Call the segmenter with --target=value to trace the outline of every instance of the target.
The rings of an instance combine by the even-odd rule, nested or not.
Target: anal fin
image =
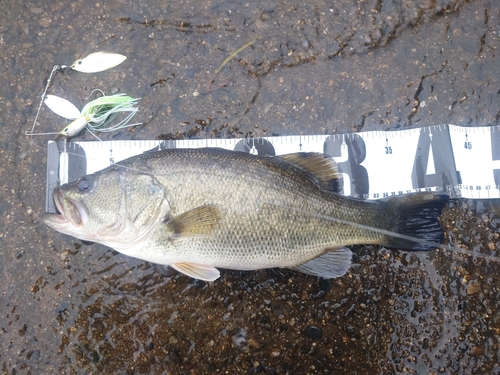
[[[304,263],[295,266],[287,267],[289,269],[313,276],[317,276],[325,278],[336,278],[345,274],[351,266],[351,262],[352,252],[347,248],[341,248],[337,249],[326,249],[327,252],[322,255],[312,259]]]
[[[176,263],[169,265],[174,269],[193,278],[206,281],[213,281],[220,277],[220,272],[215,267],[204,265],[189,263]]]

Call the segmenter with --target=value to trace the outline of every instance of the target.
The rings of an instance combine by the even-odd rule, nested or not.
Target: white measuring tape
[[[46,212],[56,212],[51,193],[55,187],[83,176],[100,170],[116,162],[152,149],[216,147],[272,156],[298,152],[321,152],[336,159],[344,178],[342,194],[364,199],[374,199],[420,191],[445,191],[453,198],[500,198],[500,126],[478,127],[463,127],[452,125],[437,125],[427,127],[390,131],[372,131],[357,133],[326,135],[285,136],[237,139],[200,139],[157,141],[153,140],[131,141],[98,141],[84,142],[48,141]]]

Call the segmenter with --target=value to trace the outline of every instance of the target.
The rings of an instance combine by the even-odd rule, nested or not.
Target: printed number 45
[[[464,141],[464,148],[467,149],[472,149],[472,143],[470,141],[466,141],[465,143]]]

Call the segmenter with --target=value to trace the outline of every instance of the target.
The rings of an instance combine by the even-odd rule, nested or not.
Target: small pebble
[[[323,334],[321,329],[315,326],[311,326],[307,328],[306,328],[304,332],[304,335],[308,338],[312,340],[319,340],[322,338]]]
[[[169,339],[169,344],[176,344],[178,341],[178,339],[174,336],[170,336]]]

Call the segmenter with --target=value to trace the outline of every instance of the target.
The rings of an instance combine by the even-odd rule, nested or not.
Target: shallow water
[[[66,4],[50,1],[26,3],[3,1],[0,16],[0,124],[1,186],[0,269],[1,275],[0,365],[4,374],[87,373],[153,373],[176,374],[245,373],[287,374],[326,373],[366,374],[415,373],[484,374],[499,373],[499,263],[444,252],[408,253],[369,247],[355,247],[355,264],[344,278],[328,281],[283,270],[248,272],[224,271],[220,280],[207,284],[119,254],[99,245],[82,245],[80,241],[51,231],[39,221],[45,205],[45,143],[50,137],[27,137],[52,65],[69,63],[96,50],[124,53],[129,58],[118,68],[92,75],[67,71],[58,73],[48,91],[82,106],[94,88],[141,97],[139,119],[143,126],[100,137],[104,139],[131,139],[269,136],[276,134],[321,134],[451,123],[472,126],[497,125],[500,115],[499,5],[493,1],[436,1],[310,2],[306,5],[288,2],[188,1],[181,4],[152,1],[146,6],[132,1],[116,0],[104,3],[77,1]],[[498,257],[500,216],[498,201],[455,200],[442,216],[448,240],[456,245]],[[37,127],[38,131],[58,131],[65,123],[43,107]],[[254,42],[214,76],[217,67],[234,51],[248,42]],[[76,138],[94,140],[87,132]]]

